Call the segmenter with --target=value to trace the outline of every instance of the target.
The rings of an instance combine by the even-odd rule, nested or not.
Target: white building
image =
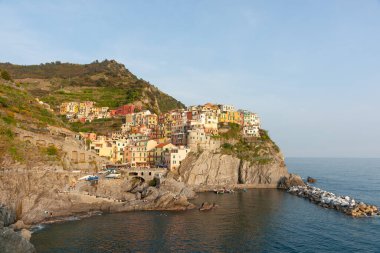
[[[116,147],[115,154],[115,160],[117,161],[124,162],[124,148],[130,145],[131,141],[126,139],[118,139],[120,140],[116,140],[115,147]]]
[[[232,111],[230,112],[235,111],[235,107],[233,105],[229,105],[223,104],[224,105],[219,105],[220,110],[223,112]]]
[[[174,148],[169,151],[165,152],[165,162],[168,167],[169,170],[172,171],[176,171],[179,167],[182,161],[183,160],[184,160],[190,151],[190,148],[185,147],[183,146],[179,146],[181,147]]]
[[[259,131],[259,126],[251,125],[247,125],[249,126],[244,126],[243,129],[243,135],[247,137],[258,137],[260,136]]]

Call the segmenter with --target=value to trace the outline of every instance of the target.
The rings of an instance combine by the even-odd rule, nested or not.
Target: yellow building
[[[126,161],[128,161],[131,163],[131,167],[149,167],[151,163],[155,163],[152,157],[149,157],[149,152],[157,146],[157,142],[153,140],[146,140],[144,141],[137,141],[135,145],[127,147],[129,150],[128,154],[126,156]]]
[[[225,112],[221,112],[219,116],[219,123],[231,123],[242,124],[242,120],[241,113],[240,113],[236,111],[223,111]]]
[[[63,115],[67,114],[68,110],[68,104],[70,103],[65,102],[61,104],[60,107],[60,114]]]
[[[158,123],[158,116],[155,114],[150,114],[152,115],[147,115],[145,119],[146,123],[147,126],[152,127],[157,125]]]

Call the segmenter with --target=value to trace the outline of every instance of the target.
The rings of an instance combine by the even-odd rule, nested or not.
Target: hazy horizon
[[[67,1],[58,3],[47,1],[16,1],[8,2],[0,0],[1,21],[4,36],[0,42],[0,61],[24,65],[37,64],[56,61],[85,64],[95,60],[114,59],[123,64],[132,72],[187,105],[209,102],[227,103],[256,112],[262,117],[263,126],[278,144],[286,157],[338,157],[379,158],[380,122],[376,109],[380,107],[380,32],[380,1],[375,0],[361,1],[239,1],[164,1],[137,2],[123,1]]]

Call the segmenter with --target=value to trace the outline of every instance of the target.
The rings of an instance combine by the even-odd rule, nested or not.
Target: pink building
[[[111,110],[111,115],[114,116],[124,116],[128,114],[132,114],[133,113],[135,109],[135,105],[131,104],[127,104],[122,106],[121,106],[114,110]]]

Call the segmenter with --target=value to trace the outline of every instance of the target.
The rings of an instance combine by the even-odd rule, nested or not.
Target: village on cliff
[[[158,115],[133,104],[124,105],[112,111],[107,107],[95,107],[95,102],[86,101],[84,102],[66,102],[61,104],[59,112],[72,122],[78,121],[83,123],[90,122],[95,119],[119,117],[124,119],[120,131],[110,133],[108,136],[101,136],[94,133],[85,133],[81,132],[79,138],[88,142],[87,148],[100,156],[108,159],[111,163],[127,165],[132,168],[166,168],[171,171],[176,170],[190,151],[196,152],[204,150],[214,150],[220,147],[220,134],[228,131],[232,126],[239,126],[244,137],[249,138],[256,138],[260,136],[259,130],[261,126],[260,118],[257,114],[246,110],[237,110],[231,105],[209,103],[196,106],[190,106],[186,109],[177,109]]]

